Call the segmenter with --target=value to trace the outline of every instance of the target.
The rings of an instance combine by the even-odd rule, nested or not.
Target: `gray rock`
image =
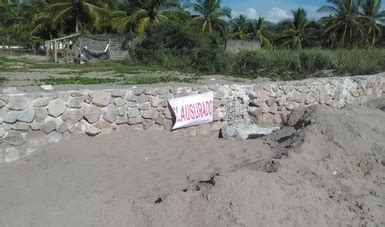
[[[16,122],[16,123],[12,125],[12,129],[18,131],[29,131],[30,127],[28,126],[30,125],[24,122]]]
[[[158,91],[158,94],[161,95],[169,94],[170,92],[170,88],[166,87],[162,88],[161,87]]]
[[[123,106],[126,102],[123,98],[115,98],[113,102],[117,107],[119,107]]]
[[[0,138],[1,138],[6,134],[7,130],[6,130],[2,127],[0,127]]]
[[[59,94],[58,96],[58,93],[47,93],[49,94],[45,94],[45,97],[49,99],[49,100],[53,100],[58,98]]]
[[[46,98],[39,98],[35,100],[33,107],[43,107],[48,105],[48,99]]]
[[[3,101],[6,105],[9,101],[9,97],[5,95],[0,95],[0,100]]]
[[[131,101],[127,101],[127,106],[130,107],[136,107],[136,102]]]
[[[62,138],[63,137],[62,134],[55,131],[52,132],[48,134],[49,140],[51,142],[55,143],[59,142]]]
[[[46,118],[48,113],[46,108],[36,108],[34,109],[35,113],[35,121],[40,122],[44,122],[45,118]]]
[[[9,101],[7,105],[7,108],[11,110],[22,110],[28,107],[29,103],[28,104],[28,99],[24,96],[10,96],[9,99]]]
[[[141,103],[143,104],[138,104],[138,108],[141,110],[149,110],[151,107],[149,103]]]
[[[57,125],[58,124],[54,121],[50,120],[51,121],[48,121],[40,125],[40,131],[41,129],[44,133],[48,134],[56,129]]]
[[[137,102],[137,103],[141,104],[142,103],[148,102],[149,100],[148,96],[147,96],[143,94],[139,96],[138,95]]]
[[[110,93],[106,92],[97,91],[92,94],[92,103],[97,106],[101,107],[105,107],[106,106],[110,103],[111,95]]]
[[[6,103],[4,101],[0,100],[0,109],[2,109],[5,105],[6,107]]]
[[[62,123],[57,124],[56,129],[57,132],[62,134],[68,130],[69,128],[69,127],[68,123],[64,122],[60,122]]]
[[[113,97],[124,97],[126,93],[126,90],[115,90],[115,89],[111,91],[112,98]]]
[[[31,123],[35,117],[35,112],[33,108],[29,108],[25,109],[21,111],[17,112],[17,120],[23,122]]]
[[[21,155],[19,150],[14,147],[8,147],[10,148],[6,148],[4,156],[4,161],[5,163],[9,163],[20,159]]]
[[[164,110],[164,114],[166,118],[167,119],[172,119],[172,115],[170,110],[171,109],[167,108]]]
[[[164,129],[167,130],[172,130],[173,122],[170,120],[166,119],[164,122]]]
[[[220,100],[224,98],[225,96],[226,95],[222,92],[220,91],[215,93],[215,98],[216,98]]]
[[[253,124],[251,125],[238,125],[236,129],[237,131],[237,137],[242,140],[253,139],[265,136],[271,134],[275,131],[281,129],[278,127],[264,128],[258,127],[258,125]]]
[[[144,92],[144,88],[138,87],[134,87],[132,88],[132,92],[134,95],[138,95],[137,96],[142,94]]]
[[[84,111],[84,117],[89,123],[93,123],[100,119],[101,113],[101,109],[98,107],[94,105],[87,105],[89,106],[85,106]]]
[[[151,101],[150,102],[152,107],[162,106],[164,105],[160,105],[164,100],[157,97],[152,96],[151,99]]]
[[[63,113],[62,117],[63,121],[69,122],[73,124],[77,123],[79,121],[83,118],[83,110],[77,109],[72,110],[68,109]]]
[[[101,133],[101,130],[100,129],[95,127],[91,124],[87,124],[86,127],[86,134],[90,136],[95,136]]]
[[[128,124],[131,125],[140,124],[145,120],[141,117],[140,116],[133,118],[129,118],[128,120]]]
[[[169,94],[160,95],[160,98],[165,99],[170,99],[174,97],[174,95],[169,93]]]
[[[129,121],[128,120],[127,116],[118,116],[116,120],[116,124],[118,125],[125,124]]]
[[[66,105],[65,104],[62,100],[58,99],[57,100],[51,101],[48,106],[48,114],[56,118],[63,114],[66,109]]]
[[[118,114],[119,116],[123,116],[126,115],[127,111],[127,105],[124,105],[118,108],[118,110],[119,113]]]
[[[14,146],[20,146],[24,144],[25,142],[23,136],[20,132],[14,131],[9,131],[6,136],[5,138],[0,139],[0,140],[2,143]]]
[[[34,131],[27,133],[27,134],[25,138],[26,144],[28,147],[32,147],[35,148],[43,146],[49,143],[49,138],[46,134],[41,131]]]
[[[117,119],[119,112],[117,107],[111,104],[112,105],[108,105],[103,112],[103,119],[108,122],[112,123]]]
[[[91,104],[92,98],[90,94],[86,94],[85,96],[84,94],[84,102],[89,104],[90,102]]]
[[[237,131],[235,127],[231,126],[223,126],[221,130],[221,134],[223,138],[227,139],[231,138],[235,138],[237,135]]]
[[[137,100],[137,96],[133,94],[129,94],[131,95],[128,95],[126,99],[127,101],[136,102]]]
[[[1,165],[4,161],[4,159],[5,151],[3,149],[0,149],[0,163]]]
[[[199,93],[204,93],[209,92],[209,90],[207,86],[203,86],[199,88]]]
[[[129,108],[127,112],[128,119],[129,118],[135,118],[139,116],[140,114],[140,110],[139,112],[138,108]]]
[[[145,119],[153,119],[153,120],[157,119],[159,114],[158,111],[154,110],[156,109],[151,109],[149,110],[143,111],[142,116]]]
[[[72,108],[82,108],[84,103],[84,97],[76,97],[71,99],[70,99],[69,103],[68,101],[67,107]]]
[[[5,123],[9,123],[11,124],[16,122],[17,118],[17,112],[13,111],[0,111],[0,118],[2,118]]]
[[[159,114],[158,115],[158,116],[156,120],[155,121],[156,124],[160,125],[164,125],[166,119],[163,115]]]
[[[84,93],[80,92],[72,92],[71,95],[73,97],[83,97],[84,99]]]
[[[64,102],[67,102],[69,100],[70,94],[68,93],[60,93],[58,97],[58,98]]]

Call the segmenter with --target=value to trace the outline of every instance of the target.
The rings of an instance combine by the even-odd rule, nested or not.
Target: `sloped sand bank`
[[[42,152],[27,159],[0,166],[0,226],[21,226],[181,226],[292,226],[379,225],[385,225],[385,125],[385,113],[375,108],[351,106],[338,110],[323,106],[314,106],[304,109],[298,109],[291,116],[283,129],[263,139],[246,141],[231,141],[210,137],[190,137],[176,133],[165,133],[161,131],[143,131],[121,130],[109,135],[94,138],[78,137],[45,147]]]

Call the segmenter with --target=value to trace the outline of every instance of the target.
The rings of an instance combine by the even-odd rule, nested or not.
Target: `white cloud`
[[[257,12],[254,8],[249,8],[243,11],[235,11],[233,10],[231,14],[232,18],[235,18],[239,16],[239,15],[243,15],[247,17],[246,18],[253,20],[259,18],[259,16]]]
[[[289,19],[290,17],[290,16],[287,11],[284,10],[279,8],[274,8],[267,12],[266,20],[275,23],[277,23],[283,20]]]
[[[253,19],[251,20],[256,19],[259,17],[257,11],[253,8],[248,8],[247,10],[246,8],[245,15],[248,19]]]

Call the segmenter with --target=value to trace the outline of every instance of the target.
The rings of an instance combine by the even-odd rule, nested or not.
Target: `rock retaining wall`
[[[213,123],[190,128],[188,132],[194,134],[206,134],[212,131],[219,131],[223,125],[247,124],[253,122],[265,126],[279,125],[294,108],[318,104],[325,104],[336,108],[340,108],[349,103],[353,104],[364,103],[369,100],[381,96],[385,89],[385,78],[384,75],[364,76],[337,78],[310,79],[309,80],[246,85],[220,85],[181,87],[167,87],[153,88],[131,87],[125,89],[70,91],[24,94],[0,94],[0,163],[15,161],[36,151],[40,146],[52,142],[56,142],[70,134],[83,133],[93,136],[110,132],[118,127],[124,126],[142,129],[159,128],[170,130],[172,126],[171,114],[168,108],[167,100],[171,98],[212,91],[215,95],[215,114]]]

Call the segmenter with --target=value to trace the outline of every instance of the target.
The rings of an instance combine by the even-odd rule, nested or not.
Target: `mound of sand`
[[[308,226],[385,225],[385,113],[375,108],[349,106],[339,111],[325,106],[314,106],[293,111],[282,130],[262,139],[245,141],[234,141],[209,137],[190,137],[176,133],[169,133],[154,131],[133,131],[128,129],[95,138],[80,136],[44,147],[42,151],[33,156],[17,162],[0,166],[0,226]]]
[[[148,198],[134,202],[136,224],[140,226],[226,226],[304,226],[315,225],[320,226],[351,225],[385,225],[385,219],[385,113],[375,109],[351,106],[338,110],[323,106],[315,106],[296,110],[289,118],[284,128],[265,139],[265,143],[271,147],[271,157],[262,159],[250,154],[239,163],[234,163],[229,171],[215,174],[211,178],[192,181],[189,187],[160,198]]]

